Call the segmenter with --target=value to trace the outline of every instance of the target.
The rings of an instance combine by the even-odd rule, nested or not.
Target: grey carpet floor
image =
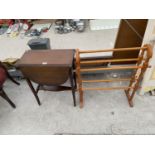
[[[20,82],[22,86],[16,86],[8,80],[5,85],[5,89],[9,96],[15,103],[18,107],[16,109],[12,109],[7,102],[0,98],[0,134],[66,134],[155,134],[155,97],[151,97],[148,95],[143,96],[135,95],[134,102],[134,107],[132,108],[129,107],[126,97],[123,91],[115,90],[117,91],[88,91],[84,93],[84,100],[85,104],[83,109],[79,108],[78,92],[77,95],[77,107],[73,107],[72,95],[69,91],[63,92],[54,92],[40,91],[39,95],[42,105],[39,107],[26,82],[23,80]]]

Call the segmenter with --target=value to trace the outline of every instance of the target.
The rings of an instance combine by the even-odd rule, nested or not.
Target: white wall
[[[155,45],[154,47],[155,43],[155,19],[150,19],[148,22],[148,23],[144,37],[143,41],[143,45],[147,43],[151,44],[153,47],[153,56],[150,61],[149,63],[151,66],[151,68],[148,68],[144,76],[142,83],[142,87],[140,91],[141,96],[142,95],[146,92],[150,90],[155,89]]]

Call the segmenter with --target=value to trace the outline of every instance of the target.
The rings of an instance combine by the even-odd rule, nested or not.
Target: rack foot
[[[80,93],[80,108],[83,108],[84,105],[83,100],[83,91],[78,92]]]
[[[125,92],[125,93],[127,97],[128,101],[130,107],[133,107],[133,102],[130,98],[129,94],[128,93],[126,89]]]

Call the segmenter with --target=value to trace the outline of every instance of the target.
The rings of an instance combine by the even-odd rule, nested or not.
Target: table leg
[[[73,74],[71,70],[70,73],[70,78],[69,76],[70,80],[70,81],[72,92],[74,104],[75,107],[76,105],[76,100],[75,93],[76,89],[75,91],[75,86],[73,80],[74,76],[73,78]]]
[[[41,105],[39,98],[36,91],[35,90],[30,80],[26,78],[26,80],[29,86],[35,97],[38,103],[38,105]]]

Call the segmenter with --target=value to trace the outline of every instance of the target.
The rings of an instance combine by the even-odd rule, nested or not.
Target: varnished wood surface
[[[33,65],[42,66],[67,66],[71,67],[74,55],[74,49],[59,49],[55,50],[55,49],[53,50],[32,50],[26,51],[19,61],[17,62],[16,66],[20,67],[21,66],[29,66]]]
[[[125,81],[130,81],[132,79],[130,78],[123,78],[119,79],[112,79],[98,80],[82,80],[83,83],[93,83],[106,82],[112,82]]]
[[[81,72],[87,72],[98,71],[111,70],[120,70],[133,69],[143,68],[143,66],[116,66],[118,67],[114,67],[100,68],[92,68],[80,69]]]
[[[149,66],[149,61],[152,56],[152,47],[149,45],[147,44],[142,47],[123,48],[119,49],[99,50],[93,50],[81,51],[77,49],[76,52],[76,70],[78,82],[78,88],[80,100],[80,107],[82,108],[84,105],[83,99],[83,95],[84,91],[89,90],[114,90],[121,89],[125,90],[125,93],[127,97],[128,102],[130,107],[133,107],[133,101],[132,101],[135,94],[135,93],[140,86],[139,85],[142,78],[146,70]],[[135,71],[131,78],[108,79],[94,80],[83,80],[81,76],[81,73],[84,72],[88,72],[106,70],[111,70],[111,71],[115,70],[119,70],[121,69],[134,69]],[[97,60],[86,60],[84,61],[80,59],[80,54],[86,53],[90,53],[114,51],[114,53],[117,52],[121,51],[125,53],[129,51],[135,51],[137,50],[141,50],[140,55],[134,58],[122,58],[122,60],[121,59],[117,59]],[[82,83],[92,83],[97,82],[95,83],[102,82],[118,82],[120,81],[130,81],[129,86],[127,87],[110,87],[106,88],[100,87],[83,87]],[[118,60],[118,62],[127,61],[125,62],[132,61],[136,61],[136,64],[134,65],[129,64],[125,66],[113,66],[101,68],[101,67],[92,68],[91,66],[88,68],[82,68],[82,64],[87,64],[88,66],[92,64],[93,63],[94,64],[106,62],[107,63],[113,62],[117,62]]]
[[[82,88],[82,90],[113,90],[122,89],[126,90],[130,89],[134,89],[134,87],[104,87],[106,88],[100,87],[96,88],[92,87],[91,89],[91,87],[87,88],[83,87],[85,88]]]
[[[25,77],[28,77],[32,81],[36,83],[38,83],[44,85],[59,85],[64,83],[68,80],[69,70],[70,68],[69,67],[65,67],[61,66],[60,67],[54,66],[41,66],[37,65],[39,66],[33,65],[35,66],[24,66],[20,67],[20,69]]]
[[[91,53],[106,52],[112,52],[110,51],[117,52],[121,51],[125,52],[130,51],[134,51],[139,50],[146,49],[146,47],[138,47],[134,46],[136,47],[126,48],[121,48],[109,49],[95,50],[88,50],[82,51],[84,50],[79,50],[79,52],[80,54]]]
[[[93,64],[102,63],[106,63],[109,62],[107,63],[114,62],[122,62],[126,61],[124,62],[130,61],[128,62],[133,61],[135,62],[139,60],[138,58],[134,58],[132,59],[118,59],[112,60],[114,59],[100,60],[96,60],[92,61],[94,60],[81,61],[80,64]]]
[[[42,104],[41,103],[38,96],[38,92],[39,90],[58,91],[71,90],[73,96],[74,106],[76,106],[75,91],[76,87],[75,80],[75,76],[73,70],[73,65],[74,55],[75,51],[71,49],[62,49],[60,50],[32,50],[25,52],[23,56],[21,58],[16,65],[22,72],[29,86],[37,101],[40,106]],[[70,87],[60,86],[65,83],[69,78],[70,83]],[[31,81],[36,82],[34,83],[38,84],[37,89],[34,89],[33,85]]]
[[[140,47],[142,44],[143,39],[147,24],[148,19],[122,19],[120,23],[119,29],[117,35],[115,43],[114,48],[121,48],[136,47]],[[134,58],[138,57],[139,52],[138,48],[135,52],[127,51],[125,54],[124,52],[120,50],[119,52],[115,53],[113,53],[113,58],[115,59],[130,58]],[[112,64],[126,64],[133,63],[135,62],[115,62]]]

